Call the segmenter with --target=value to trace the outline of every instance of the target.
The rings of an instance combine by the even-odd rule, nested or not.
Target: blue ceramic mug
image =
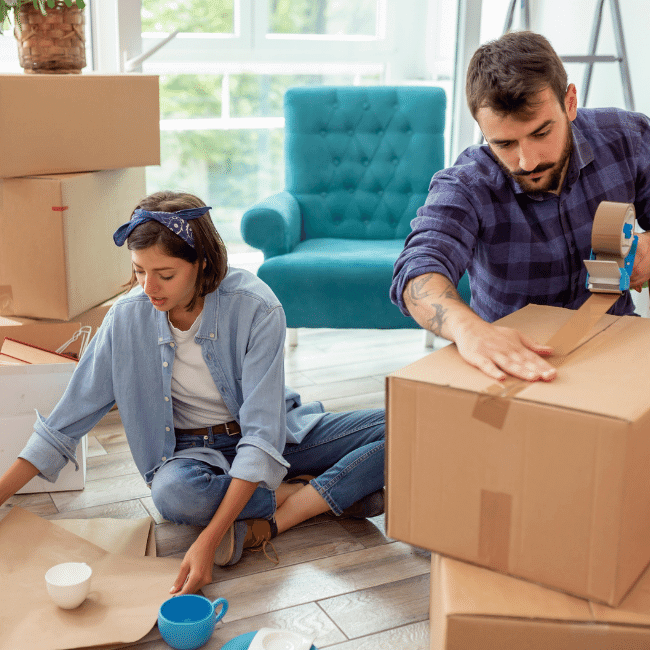
[[[195,650],[205,644],[212,636],[216,623],[223,618],[228,608],[228,602],[223,598],[219,598],[213,601],[198,595],[187,594],[170,598],[161,605],[158,617],[158,626],[161,634],[166,643],[176,650]],[[216,611],[219,606],[221,606],[220,612]]]

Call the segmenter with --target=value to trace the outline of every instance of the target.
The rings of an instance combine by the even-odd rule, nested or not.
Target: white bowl
[[[48,570],[45,575],[46,586],[51,599],[60,607],[64,609],[72,609],[78,607],[86,598],[90,590],[90,586],[92,571],[91,567],[84,563],[69,562],[56,565]]]

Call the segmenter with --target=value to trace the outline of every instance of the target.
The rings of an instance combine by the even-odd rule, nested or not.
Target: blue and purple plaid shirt
[[[585,288],[586,272],[583,260],[590,258],[593,219],[598,205],[604,200],[634,204],[639,225],[645,230],[650,229],[650,121],[645,115],[610,108],[606,109],[580,109],[572,125],[574,147],[561,195],[529,196],[501,169],[487,145],[473,146],[462,153],[454,166],[436,173],[431,182],[426,203],[411,223],[412,230],[395,265],[390,299],[408,316],[403,299],[404,288],[410,279],[431,272],[443,274],[456,285],[466,269],[470,277],[473,310],[486,321],[491,322],[531,303],[578,309],[591,293]],[[620,315],[633,313],[634,307],[629,291],[625,293],[609,312]]]

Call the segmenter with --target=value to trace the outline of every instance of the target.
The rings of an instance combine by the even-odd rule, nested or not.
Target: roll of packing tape
[[[632,244],[635,219],[635,209],[633,204],[604,201],[600,203],[595,213],[592,234],[592,249],[597,258],[599,254],[610,255],[622,259],[627,255]],[[625,235],[625,224],[630,224],[629,235]]]

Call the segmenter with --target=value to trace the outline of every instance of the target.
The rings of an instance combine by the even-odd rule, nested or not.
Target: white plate
[[[310,650],[313,643],[314,638],[308,638],[298,634],[288,631],[269,628],[261,628],[255,635],[250,643],[248,650]]]

